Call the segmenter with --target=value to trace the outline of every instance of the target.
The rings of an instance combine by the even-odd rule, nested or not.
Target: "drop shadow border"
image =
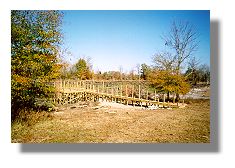
[[[221,95],[220,88],[220,83],[219,83],[221,75],[220,60],[221,60],[220,53],[220,37],[221,33],[220,31],[221,23],[217,20],[211,20],[210,23],[210,55],[211,85],[211,89],[210,112],[210,143],[194,143],[185,144],[181,143],[175,144],[161,144],[157,143],[149,144],[90,144],[20,144],[19,147],[21,153],[144,153],[159,153],[157,152],[166,153],[220,153],[220,144],[221,140],[220,136],[221,132],[221,127],[219,118],[221,110],[220,99]]]

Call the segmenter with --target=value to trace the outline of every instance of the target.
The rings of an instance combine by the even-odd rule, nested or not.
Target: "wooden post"
[[[148,89],[147,92],[147,98],[146,98],[148,101]]]
[[[141,96],[140,95],[140,84],[139,87],[139,100]]]
[[[175,105],[175,95],[174,93],[173,102]]]
[[[165,92],[163,95],[163,102],[165,105]]]
[[[98,86],[98,95],[99,93],[99,84]]]
[[[155,91],[154,99],[156,102],[156,88]]]
[[[126,86],[126,96],[128,99],[127,90],[127,83]]]
[[[103,82],[102,81],[103,85],[102,93],[104,93],[104,81]]]
[[[93,78],[92,81],[92,85],[93,89],[92,89],[94,93],[95,88],[94,81],[94,80]]]
[[[122,96],[122,83],[121,85],[121,89],[120,87],[121,93],[121,98]]]
[[[118,92],[119,88],[117,85],[117,94],[119,97],[119,90]]]
[[[134,86],[133,84],[132,87],[132,98],[134,98],[134,92],[133,94]]]

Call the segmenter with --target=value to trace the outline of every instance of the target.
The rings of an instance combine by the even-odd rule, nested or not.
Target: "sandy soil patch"
[[[73,105],[61,108],[53,114],[53,119],[40,122],[34,125],[29,127],[19,124],[14,124],[12,127],[12,142],[31,143],[210,143],[210,111],[209,100],[191,104],[182,109],[168,109],[146,110],[139,107],[135,107],[119,104],[107,102],[97,103],[85,103]]]

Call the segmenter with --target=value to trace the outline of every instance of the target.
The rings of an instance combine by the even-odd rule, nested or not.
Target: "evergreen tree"
[[[93,78],[92,77],[92,73],[90,69],[86,60],[81,58],[80,58],[76,64],[75,65],[75,73],[78,78],[82,80],[89,79]]]

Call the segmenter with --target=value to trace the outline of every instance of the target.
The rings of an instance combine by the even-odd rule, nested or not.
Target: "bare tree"
[[[171,29],[167,36],[164,36],[163,38],[165,42],[165,45],[169,47],[175,52],[176,60],[176,69],[178,73],[180,73],[181,67],[184,61],[193,55],[193,53],[197,50],[198,46],[198,38],[199,36],[194,26],[192,25],[188,22],[184,22],[180,21],[178,22],[174,21],[171,26]]]
[[[189,68],[193,70],[194,70],[198,69],[199,63],[200,65],[200,60],[195,57],[193,57],[189,60],[188,64]]]
[[[169,52],[165,52],[163,53],[155,54],[152,59],[152,60],[155,65],[154,64],[155,68],[163,70],[171,71],[175,69],[176,67],[176,56],[174,56],[170,53]]]
[[[196,85],[198,80],[199,80],[199,73],[198,69],[199,71],[199,66],[200,62],[196,57],[192,57],[189,61],[188,64],[188,68],[186,72],[186,78],[188,78],[188,80],[192,81],[193,84]]]
[[[174,21],[171,26],[170,33],[169,31],[168,35],[163,37],[166,46],[170,47],[174,52],[176,59],[176,73],[179,74],[181,74],[180,73],[182,66],[186,59],[190,58],[197,49],[198,47],[198,38],[199,36],[194,26],[188,22],[178,21],[179,22]],[[179,94],[176,94],[176,99],[179,100]]]

